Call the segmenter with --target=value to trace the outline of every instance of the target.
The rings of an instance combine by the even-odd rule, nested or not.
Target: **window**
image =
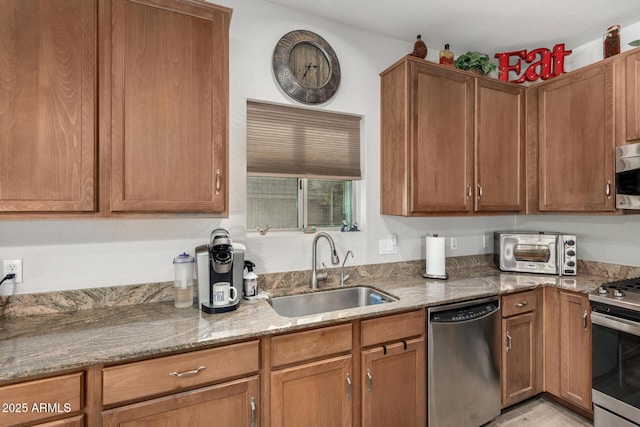
[[[356,222],[356,189],[360,174],[360,117],[352,115],[248,101],[247,110],[247,229],[253,229],[270,225],[275,229],[302,229],[310,226],[327,228],[341,227],[344,221],[350,225]]]

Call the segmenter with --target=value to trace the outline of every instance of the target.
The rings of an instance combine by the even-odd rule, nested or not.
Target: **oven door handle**
[[[610,328],[619,331],[626,332],[632,334],[636,336],[640,336],[640,323],[635,322],[625,319],[604,314],[597,312],[591,312],[591,320],[592,324],[594,324]]]

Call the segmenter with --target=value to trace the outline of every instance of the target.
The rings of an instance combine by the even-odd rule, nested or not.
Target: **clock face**
[[[327,58],[321,49],[310,43],[299,43],[292,48],[289,59],[289,67],[293,75],[300,84],[308,88],[317,89],[323,87],[328,81],[331,74],[331,66]]]
[[[340,68],[337,56],[329,44],[320,36],[310,31],[298,30],[285,34],[279,41],[274,50],[272,66],[276,80],[282,89],[290,96],[298,101],[309,104],[317,104],[325,102],[333,96],[337,90],[340,79]]]

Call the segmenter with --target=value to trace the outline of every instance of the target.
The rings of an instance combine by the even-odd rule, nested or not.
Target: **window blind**
[[[247,101],[247,171],[249,175],[260,176],[279,176],[348,179],[361,179],[360,159],[360,116],[286,106],[253,101]]]

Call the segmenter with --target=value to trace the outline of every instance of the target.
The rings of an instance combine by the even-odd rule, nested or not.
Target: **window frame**
[[[297,215],[299,227],[281,228],[272,228],[271,231],[278,232],[298,232],[312,226],[308,224],[308,215],[309,211],[308,202],[308,179],[343,181],[351,181],[351,197],[350,197],[352,224],[357,224],[361,232],[362,226],[359,220],[360,216],[360,189],[362,180],[329,178],[319,177],[297,177],[291,176],[286,178],[297,179],[297,194],[298,198]],[[319,230],[334,231],[342,229],[340,225],[334,227],[318,226],[313,226]],[[247,178],[251,177],[256,178],[268,178],[271,176],[265,175],[253,175],[247,175]],[[245,226],[248,232],[255,231],[249,228],[249,224],[245,223]],[[259,227],[267,226],[269,224],[259,224]]]

